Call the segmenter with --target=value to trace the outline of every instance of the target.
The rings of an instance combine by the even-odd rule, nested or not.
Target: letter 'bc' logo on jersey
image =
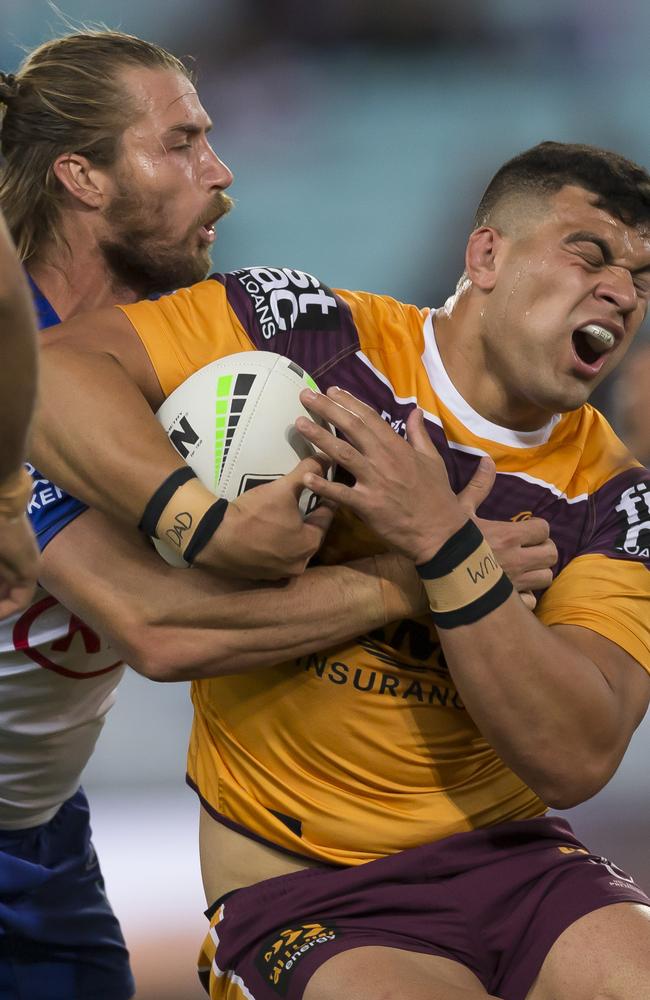
[[[45,595],[39,599],[15,622],[13,630],[13,642],[15,649],[45,669],[66,677],[79,680],[90,679],[110,672],[121,666],[121,661],[116,658],[116,654],[98,634],[75,615],[69,612],[52,595]],[[37,595],[45,593],[40,590]]]
[[[616,549],[632,556],[636,556],[642,559],[650,559],[650,483],[640,482],[623,492],[615,510],[623,515],[625,527],[621,535],[616,540]]]

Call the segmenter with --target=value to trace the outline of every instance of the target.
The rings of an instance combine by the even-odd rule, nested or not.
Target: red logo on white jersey
[[[121,666],[121,661],[117,660],[94,670],[85,669],[90,657],[99,657],[99,661],[112,660],[113,652],[95,631],[73,614],[69,612],[53,597],[48,595],[29,608],[15,623],[13,631],[13,642],[16,649],[45,669],[50,670],[66,677],[83,680],[103,675]],[[38,647],[30,645],[30,634],[35,626],[47,627],[60,624],[58,636],[49,642],[49,656],[44,651],[48,644],[39,640],[38,634],[32,634],[32,642],[38,643]],[[65,614],[69,616],[67,632],[62,628]],[[49,657],[57,653],[63,655],[54,659]],[[47,615],[54,608],[54,615]]]

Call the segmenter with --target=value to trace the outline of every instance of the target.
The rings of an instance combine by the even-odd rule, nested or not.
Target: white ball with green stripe
[[[314,454],[313,446],[298,433],[294,425],[296,418],[301,415],[314,419],[299,401],[299,394],[306,386],[318,392],[317,384],[299,365],[285,357],[271,352],[247,351],[217,360],[198,370],[172,392],[156,413],[175,448],[204,484],[217,495],[232,500],[253,487],[276,480],[293,469],[300,460]],[[155,546],[165,560],[175,565],[188,565],[164,542],[154,539]],[[299,501],[304,515],[313,508],[317,498],[305,489]]]

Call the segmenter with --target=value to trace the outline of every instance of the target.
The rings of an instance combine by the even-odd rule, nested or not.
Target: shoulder
[[[593,406],[585,404],[580,409],[565,415],[562,421],[559,436],[561,443],[575,450],[577,454],[577,471],[587,493],[593,494],[621,475],[629,475],[634,478],[647,472],[634,457],[617,435],[603,414]]]

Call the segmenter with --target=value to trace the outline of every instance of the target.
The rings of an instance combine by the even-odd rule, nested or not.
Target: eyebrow
[[[206,134],[210,132],[213,126],[212,122],[208,119],[208,123],[203,127],[193,123],[179,123],[170,127],[166,130],[165,135],[172,135],[175,133],[181,133],[189,135],[199,135],[204,133]]]
[[[568,235],[563,242],[567,244],[575,243],[588,242],[598,246],[602,253],[606,264],[612,264],[614,257],[610,244],[600,236],[590,231],[577,231]]]
[[[588,242],[598,246],[602,253],[605,264],[609,265],[614,262],[614,256],[610,244],[602,237],[590,231],[578,231],[568,235],[563,242],[566,244]],[[650,271],[650,263],[637,268],[630,269],[630,273],[635,274],[639,274]]]

